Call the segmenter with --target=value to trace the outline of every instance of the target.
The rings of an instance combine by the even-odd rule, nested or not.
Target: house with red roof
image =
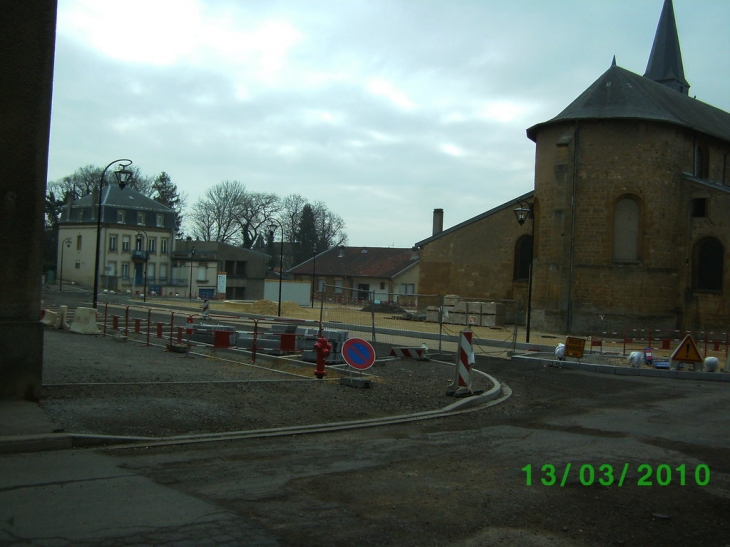
[[[287,272],[296,280],[309,282],[317,299],[324,297],[327,301],[350,302],[359,302],[367,300],[407,303],[418,293],[419,259],[417,251],[407,248],[361,247],[335,246],[292,268]]]

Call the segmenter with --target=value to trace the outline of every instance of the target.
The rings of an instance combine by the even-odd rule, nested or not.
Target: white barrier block
[[[101,332],[96,323],[96,318],[97,310],[93,308],[87,308],[79,307],[76,311],[74,321],[70,328],[71,331],[83,334],[99,334]]]
[[[55,325],[58,319],[58,313],[48,310],[42,310],[41,315],[41,323],[46,326],[50,327]]]
[[[53,325],[53,328],[58,330],[69,329],[69,326],[67,322],[67,315],[68,307],[65,305],[60,306],[58,316],[56,321]]]

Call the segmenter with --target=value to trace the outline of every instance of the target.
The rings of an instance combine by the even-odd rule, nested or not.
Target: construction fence
[[[523,317],[521,301],[511,300],[488,301],[462,298],[454,295],[392,294],[379,291],[367,291],[326,286],[324,291],[317,293],[314,304],[319,310],[318,320],[324,327],[348,330],[349,336],[366,339],[372,343],[400,347],[427,347],[430,354],[443,353],[456,353],[460,331],[469,328],[474,334],[474,353],[497,355],[514,351],[517,338],[517,327],[514,321]]]
[[[203,313],[203,303],[197,304],[198,309],[182,310],[138,304],[104,304],[99,307],[98,324],[101,335],[116,335],[120,333],[142,339],[148,344],[165,342],[172,348],[199,343],[216,347],[235,347],[256,353],[285,354],[302,352],[306,357],[320,332],[334,344],[332,362],[337,361],[339,347],[349,338],[363,338],[376,348],[378,356],[388,356],[393,347],[426,348],[429,355],[456,354],[460,331],[469,328],[472,333],[475,354],[500,356],[515,350],[517,331],[514,325],[505,325],[514,302],[478,302],[460,298],[428,295],[395,295],[390,299],[366,299],[354,291],[346,295],[320,293],[311,307],[293,306],[286,302],[280,309],[281,316],[276,316],[277,306],[268,301],[269,307],[257,304],[224,307],[217,302],[208,313]],[[419,300],[424,298],[441,304],[425,307],[425,312],[419,312]],[[155,303],[165,306],[161,299]]]
[[[473,332],[473,348],[476,355],[505,356],[518,351],[549,351],[564,340],[566,336],[533,332],[531,343],[517,342],[524,333],[524,326],[514,324],[514,319],[523,320],[520,301],[478,301],[451,296],[435,295],[391,295],[386,299],[364,299],[361,291],[342,292],[331,296],[328,292],[319,293],[310,308],[287,302],[277,310],[276,303],[262,302],[223,309],[217,303],[212,310],[203,309],[204,303],[194,304],[198,309],[180,310],[136,304],[102,305],[97,318],[101,333],[107,335],[121,332],[143,338],[147,345],[156,338],[174,346],[184,345],[190,342],[207,344],[216,347],[236,347],[249,351],[265,353],[284,354],[310,351],[320,332],[333,343],[336,351],[347,338],[363,338],[374,345],[379,356],[387,356],[393,347],[426,348],[429,355],[456,354],[460,332],[468,328]],[[714,356],[726,361],[730,344],[728,333],[717,332],[646,329],[628,329],[623,332],[605,332],[586,337],[586,352],[621,356],[651,348],[656,359],[668,358],[688,333],[692,336],[702,357]]]

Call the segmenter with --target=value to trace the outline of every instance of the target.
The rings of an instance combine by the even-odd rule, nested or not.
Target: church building
[[[554,118],[527,128],[527,137],[536,143],[535,190],[445,231],[435,221],[433,236],[415,244],[420,248],[420,292],[457,295],[468,298],[529,302],[531,328],[545,331],[581,334],[637,328],[722,331],[730,326],[730,307],[727,251],[730,240],[730,183],[728,179],[728,157],[730,153],[730,114],[689,96],[690,86],[685,77],[672,1],[665,0],[645,74],[641,76],[618,66],[616,61],[587,89]],[[521,215],[522,225],[515,220],[515,209]]]

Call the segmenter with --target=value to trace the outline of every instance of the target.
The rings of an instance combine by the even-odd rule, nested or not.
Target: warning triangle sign
[[[674,361],[695,362],[703,362],[696,344],[692,337],[688,333],[672,355],[670,359]]]

